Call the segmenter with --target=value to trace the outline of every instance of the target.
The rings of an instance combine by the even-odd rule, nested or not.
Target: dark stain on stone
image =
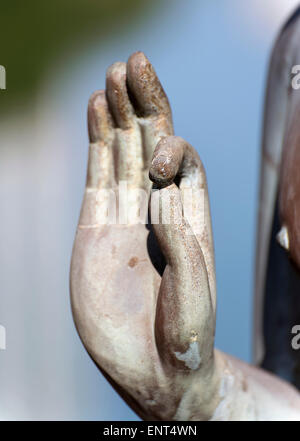
[[[132,268],[136,266],[138,262],[138,258],[137,257],[133,257],[129,260],[128,265],[128,266]]]

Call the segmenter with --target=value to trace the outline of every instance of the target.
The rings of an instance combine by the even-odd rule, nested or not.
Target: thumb
[[[155,218],[153,228],[159,245],[167,263],[163,276],[157,303],[155,327],[156,339],[159,353],[164,363],[185,370],[196,370],[212,361],[215,321],[214,310],[211,297],[205,260],[201,247],[193,231],[184,215],[180,190],[177,185],[168,181],[166,186],[163,179],[155,179],[153,174],[158,172],[153,169],[160,161],[152,161],[152,179],[155,181],[156,191],[152,192],[150,203],[151,219]],[[176,174],[174,164],[170,164],[172,174]]]

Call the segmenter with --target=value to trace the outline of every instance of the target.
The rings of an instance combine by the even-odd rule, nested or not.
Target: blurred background
[[[136,416],[118,396],[94,366],[78,338],[72,319],[69,300],[69,263],[85,182],[88,143],[86,121],[86,109],[89,96],[95,89],[104,88],[106,68],[115,61],[126,61],[129,55],[136,50],[144,51],[154,66],[171,102],[176,132],[196,147],[206,167],[209,185],[215,244],[218,288],[217,347],[247,361],[251,361],[252,299],[261,124],[266,73],[270,50],[280,27],[299,2],[295,0],[188,0],[147,1],[143,0],[54,0],[49,2],[12,0],[1,4],[0,33],[0,64],[6,68],[7,90],[0,90],[0,197],[1,201],[0,256],[0,324],[6,328],[6,350],[0,350],[0,419],[137,420]]]

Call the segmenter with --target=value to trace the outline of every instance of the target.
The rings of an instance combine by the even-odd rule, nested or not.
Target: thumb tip
[[[178,167],[177,163],[169,155],[159,154],[153,158],[149,172],[149,176],[150,180],[156,184],[159,188],[164,187],[170,185],[173,181],[176,175]]]

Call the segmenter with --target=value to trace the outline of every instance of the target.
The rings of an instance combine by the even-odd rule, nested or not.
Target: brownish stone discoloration
[[[133,116],[134,112],[133,107],[129,99],[127,90],[126,81],[126,63],[117,62],[112,65],[107,71],[106,80],[106,94],[110,109],[111,112],[116,122],[117,126],[125,130],[132,128]]]
[[[138,258],[136,257],[132,257],[129,261],[128,263],[129,267],[133,268],[134,267],[138,264]]]
[[[136,52],[130,56],[127,65],[127,74],[129,89],[134,98],[137,108],[141,116],[164,115],[171,123],[171,112],[169,102],[152,65],[142,52]]]
[[[90,100],[88,114],[89,121],[90,147],[86,189],[72,255],[70,288],[72,311],[77,330],[86,349],[101,371],[126,402],[145,420],[182,420],[257,419],[295,416],[295,408],[300,412],[300,399],[285,385],[281,400],[275,400],[269,389],[276,388],[277,381],[266,374],[269,379],[268,389],[261,385],[257,371],[233,361],[226,355],[214,350],[216,297],[214,256],[208,195],[204,168],[195,150],[183,139],[174,136],[169,102],[151,65],[143,53],[137,52],[130,57],[127,64],[117,62],[107,71],[107,90],[95,93]],[[157,186],[160,198],[167,194],[170,198],[171,222],[152,225],[155,236],[142,224],[101,224],[101,214],[109,207],[100,189],[116,191],[120,180],[125,179],[131,188],[143,188],[150,199],[151,183],[149,173]],[[182,197],[184,189],[202,190],[196,194],[205,215],[201,219],[201,232],[196,231],[196,221],[185,217],[178,223],[173,222],[177,211],[183,212]],[[138,199],[130,202],[133,210],[141,209]],[[166,266],[158,269],[154,259],[163,261],[163,254]],[[178,186],[173,182],[180,177]],[[289,400],[294,399],[291,407]]]
[[[109,111],[108,106],[106,99],[104,90],[101,90],[94,92],[90,98],[88,106],[88,126],[90,142],[93,143],[101,141],[106,141],[111,138],[113,126],[114,126],[112,117]]]

